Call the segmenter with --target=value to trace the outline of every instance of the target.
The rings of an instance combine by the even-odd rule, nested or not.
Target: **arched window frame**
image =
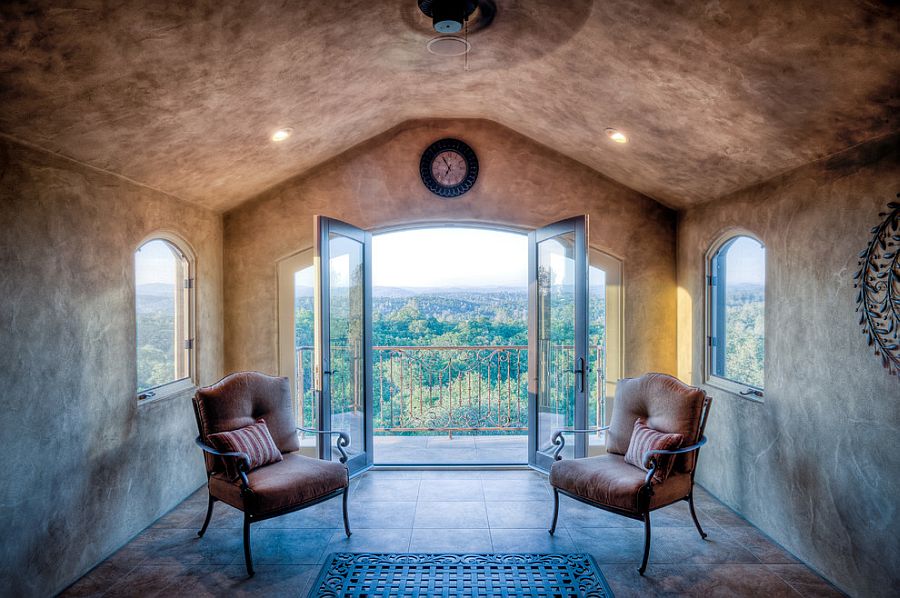
[[[150,242],[163,241],[180,253],[184,263],[181,284],[181,300],[176,302],[176,328],[180,331],[179,342],[184,348],[178,355],[180,361],[178,367],[183,375],[172,381],[147,389],[137,389],[137,378],[135,378],[135,393],[140,405],[191,392],[196,388],[198,378],[197,357],[196,312],[196,255],[189,243],[176,233],[164,230],[157,230],[143,238],[136,246],[132,255],[132,266],[133,270],[132,283],[134,294],[135,339],[133,355],[135,362],[135,372],[137,372],[137,308],[136,267],[135,258],[138,251]]]
[[[724,307],[718,294],[717,289],[721,266],[718,261],[720,254],[739,238],[748,238],[758,243],[765,250],[766,246],[759,236],[748,230],[741,228],[732,228],[719,235],[708,251],[705,257],[705,275],[704,279],[705,295],[704,375],[706,384],[710,385],[751,400],[761,401],[764,397],[764,385],[757,386],[723,377],[715,373],[715,360],[724,354],[724,348],[719,346],[717,329],[721,320],[720,312]],[[764,318],[763,343],[767,335],[764,298]],[[764,362],[763,367],[764,382],[766,368]]]

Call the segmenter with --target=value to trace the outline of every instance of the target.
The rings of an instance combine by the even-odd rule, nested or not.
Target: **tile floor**
[[[195,535],[205,515],[206,489],[198,491],[69,588],[63,596],[305,596],[325,555],[334,551],[421,552],[588,552],[594,556],[617,596],[841,596],[837,590],[701,488],[696,489],[698,516],[710,538],[701,541],[684,502],[654,513],[651,560],[645,577],[637,575],[643,540],[642,524],[563,498],[557,535],[546,533],[553,502],[545,476],[529,470],[483,471],[371,471],[352,481],[350,511],[353,534],[349,539],[343,535],[339,499],[254,525],[251,536],[257,575],[246,579],[241,542],[241,513],[219,502],[209,530],[202,540]]]

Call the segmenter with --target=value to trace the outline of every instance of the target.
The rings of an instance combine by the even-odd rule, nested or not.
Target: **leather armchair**
[[[250,524],[302,509],[339,496],[343,498],[343,516],[346,536],[351,536],[347,507],[349,479],[344,448],[350,444],[350,437],[345,432],[325,432],[296,427],[292,411],[290,386],[287,378],[270,376],[256,372],[239,372],[227,376],[215,384],[198,389],[192,401],[199,432],[196,442],[204,452],[208,484],[209,500],[206,518],[198,535],[202,537],[209,525],[215,503],[221,501],[243,512],[243,537],[245,560],[248,575],[253,575],[250,535]],[[258,418],[263,418],[284,460],[249,471],[250,460],[247,454],[239,452],[221,452],[210,446],[209,434],[234,430],[253,424]],[[298,431],[338,436],[337,447],[342,456],[339,463],[307,457],[299,453]],[[239,476],[234,480],[226,475],[224,465],[226,458],[236,461]]]
[[[699,450],[706,442],[704,432],[711,400],[701,389],[685,385],[674,377],[662,374],[647,374],[639,378],[621,380],[618,385],[610,425],[599,429],[583,430],[557,430],[552,437],[555,459],[550,472],[550,483],[554,493],[554,509],[550,533],[555,533],[559,512],[559,493],[595,507],[644,522],[645,538],[643,557],[639,572],[642,576],[647,567],[651,537],[650,512],[683,500],[688,502],[694,523],[702,538],[707,538],[697,519],[693,501],[693,484]],[[628,449],[635,421],[642,417],[648,426],[661,432],[683,434],[685,446],[676,450],[653,450],[643,454],[643,462],[648,464],[648,471],[625,462],[624,456]],[[564,433],[580,434],[601,431],[607,431],[607,455],[563,461],[560,455],[565,444]],[[653,479],[662,454],[675,459],[671,472],[662,483]]]

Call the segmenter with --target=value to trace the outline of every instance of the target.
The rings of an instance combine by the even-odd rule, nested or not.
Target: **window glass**
[[[294,272],[294,368],[296,405],[297,411],[296,416],[297,424],[302,427],[317,428],[317,403],[315,391],[314,368],[315,359],[314,350],[314,280],[315,272],[312,265]],[[314,442],[315,438],[309,438]]]
[[[189,285],[184,282],[189,278],[188,263],[183,253],[169,241],[155,238],[141,246],[135,254],[136,340],[137,375],[137,390],[141,399],[155,395],[149,390],[190,377],[190,358],[191,342],[189,332]]]
[[[743,235],[727,240],[714,255],[710,265],[710,309],[711,334],[709,339],[711,375],[758,389],[763,389],[764,373],[764,307],[765,285],[765,248],[755,239]]]

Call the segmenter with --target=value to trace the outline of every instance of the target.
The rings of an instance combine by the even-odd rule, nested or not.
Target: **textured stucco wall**
[[[0,444],[3,450],[4,481],[0,486],[0,504],[5,512],[0,525],[0,594],[12,596],[45,596],[61,590],[205,482],[201,456],[192,442],[197,432],[188,396],[138,406],[135,397],[133,254],[140,240],[161,227],[176,232],[191,244],[197,256],[199,373],[201,382],[215,381],[222,373],[222,231],[221,216],[98,171],[0,139],[0,387]]]
[[[704,253],[725,229],[740,226],[758,235],[767,248],[765,400],[761,404],[706,386],[714,399],[708,430],[710,445],[704,452],[698,472],[698,481],[781,544],[854,596],[891,595],[900,587],[900,540],[898,534],[900,379],[890,376],[867,346],[858,324],[852,278],[857,266],[857,255],[867,244],[870,228],[880,222],[878,214],[900,189],[900,141],[895,137],[864,145],[680,215],[678,231],[678,320],[679,376],[698,385],[703,379],[703,299]]]
[[[331,216],[368,229],[412,223],[460,221],[501,224],[532,228],[575,215],[590,214],[590,243],[623,259],[625,286],[625,373],[631,375],[650,370],[675,372],[675,280],[674,213],[654,201],[603,177],[593,170],[493,122],[481,120],[430,120],[405,123],[327,162],[308,175],[288,181],[225,216],[226,368],[230,370],[255,369],[268,372],[277,372],[277,305],[276,260],[313,245],[313,214]],[[468,142],[479,157],[479,177],[473,188],[459,199],[445,200],[431,194],[422,184],[417,168],[422,153],[434,140],[454,136]]]

